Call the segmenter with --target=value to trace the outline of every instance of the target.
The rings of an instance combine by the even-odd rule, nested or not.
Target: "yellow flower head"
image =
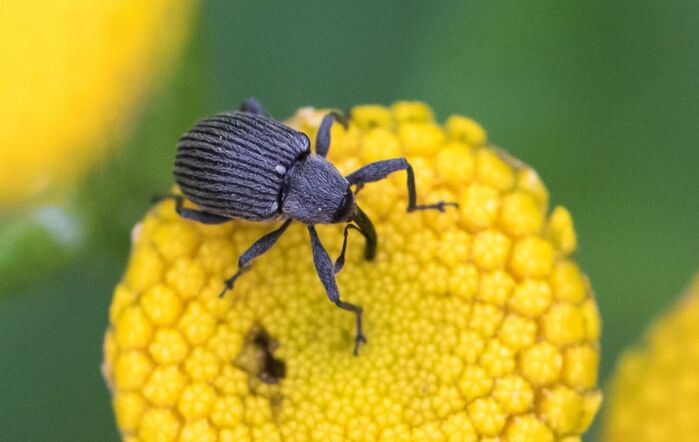
[[[699,274],[684,297],[677,306],[657,321],[647,332],[645,344],[629,351],[621,357],[612,380],[610,390],[610,401],[605,413],[604,430],[604,440],[611,442],[621,441],[652,442],[678,441],[689,442],[699,441]]]
[[[21,200],[72,178],[102,154],[108,144],[107,136],[116,132],[116,126],[124,122],[128,109],[140,96],[157,68],[172,62],[186,33],[195,1],[150,0],[106,0],[94,1],[72,0],[38,0],[34,1],[8,0],[3,2],[0,18],[0,101],[3,111],[0,120],[0,206]]]
[[[367,344],[353,357],[354,317],[329,302],[314,269],[308,235],[303,225],[292,225],[271,251],[262,256],[223,299],[218,298],[224,279],[235,271],[237,256],[273,225],[237,221],[218,226],[206,226],[178,218],[171,200],[157,205],[134,231],[133,250],[127,272],[115,292],[105,344],[105,375],[112,389],[118,425],[126,440],[181,440],[330,441],[472,441],[476,440],[541,441],[576,441],[591,422],[602,399],[596,385],[600,321],[589,283],[570,256],[576,245],[570,213],[559,207],[547,216],[547,192],[534,171],[487,144],[484,130],[471,119],[453,115],[442,128],[425,104],[401,102],[390,108],[366,105],[354,108],[348,129],[334,125],[330,158],[344,174],[372,161],[405,155],[415,168],[419,202],[458,201],[460,208],[407,214],[406,178],[401,172],[383,181],[367,185],[358,196],[358,203],[374,221],[378,235],[378,254],[373,262],[364,261],[361,236],[351,236],[346,265],[337,278],[343,299],[363,306]],[[313,137],[324,112],[302,108],[289,123]],[[341,244],[343,225],[318,226],[323,242],[336,257]]]

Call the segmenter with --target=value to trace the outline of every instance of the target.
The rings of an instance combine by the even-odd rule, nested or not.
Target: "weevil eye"
[[[354,215],[354,195],[349,186],[341,202],[333,216],[333,222],[339,222],[348,221],[352,219]]]

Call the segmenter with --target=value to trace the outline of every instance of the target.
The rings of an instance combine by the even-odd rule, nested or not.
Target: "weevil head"
[[[288,216],[306,224],[330,224],[350,221],[355,216],[355,199],[348,182],[340,173],[333,164],[321,156],[311,154],[297,162],[288,170],[282,194],[282,212]]]

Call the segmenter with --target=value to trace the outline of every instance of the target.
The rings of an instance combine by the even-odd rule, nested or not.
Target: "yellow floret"
[[[144,348],[150,343],[153,328],[142,309],[137,305],[133,305],[123,310],[120,316],[117,318],[115,332],[118,345],[122,348]]]
[[[151,373],[153,369],[153,365],[150,360],[143,352],[136,350],[128,350],[120,349],[118,357],[114,361],[113,379],[107,379],[111,383],[113,381],[118,392],[138,389],[142,385],[144,381]],[[112,373],[108,368],[107,373]]]
[[[177,365],[171,365],[167,366],[160,366],[155,369],[142,389],[144,397],[153,405],[158,406],[174,406],[177,402],[181,392],[188,380],[182,373],[180,369]]]
[[[507,439],[508,442],[550,442],[554,440],[553,432],[535,416],[532,415],[516,416],[509,426],[506,433]]]
[[[564,254],[570,254],[576,249],[577,243],[577,237],[573,225],[572,218],[568,210],[563,207],[556,207],[549,218],[548,227],[554,246]]]
[[[487,230],[478,233],[475,237],[473,243],[473,260],[482,270],[493,270],[505,267],[510,249],[511,241],[507,235],[497,230]]]
[[[166,326],[174,323],[179,316],[182,309],[182,303],[174,290],[166,285],[156,285],[151,287],[148,291],[144,293],[141,299],[141,305],[144,311],[152,323],[159,326]]]
[[[477,175],[478,182],[491,186],[500,191],[505,191],[511,188],[514,180],[513,169],[500,157],[496,151],[487,149],[481,149],[476,153]]]
[[[524,315],[531,316],[538,316],[550,306],[552,296],[550,286],[544,281],[533,279],[525,279],[518,284],[513,295],[509,300],[509,307],[513,310]]]
[[[495,223],[500,208],[501,200],[497,190],[491,187],[476,182],[468,186],[462,194],[462,197],[459,203],[462,221],[469,230],[476,231],[486,228]]]
[[[501,224],[504,231],[514,237],[532,234],[536,234],[540,229],[543,222],[544,212],[532,195],[527,192],[518,191],[510,194],[505,197],[502,204]]]
[[[469,147],[464,144],[456,142],[450,142],[440,149],[435,158],[435,170],[441,178],[454,183],[467,183],[471,182],[475,167],[475,161]]]
[[[671,441],[694,442],[699,441],[699,328],[699,274],[683,296],[669,312],[661,316],[647,331],[644,343],[626,352],[619,360],[610,385],[610,399],[605,410],[603,430],[604,440],[614,442],[631,440],[641,442],[667,442]]]
[[[446,130],[450,138],[455,140],[464,142],[470,145],[481,146],[486,143],[486,132],[477,122],[469,118],[455,115],[449,118],[446,123]]]
[[[547,216],[547,191],[534,171],[486,144],[485,133],[474,121],[455,115],[444,128],[434,121],[432,111],[423,103],[401,102],[392,107],[366,106],[354,108],[348,128],[333,127],[330,159],[345,174],[368,162],[405,155],[415,167],[419,202],[456,201],[461,205],[443,212],[408,212],[404,174],[367,186],[358,196],[358,203],[373,219],[379,236],[376,260],[365,261],[361,235],[350,234],[347,261],[337,280],[343,299],[363,306],[367,344],[353,357],[354,318],[328,301],[313,265],[308,236],[303,225],[292,225],[276,245],[236,282],[235,289],[219,299],[224,279],[235,271],[237,256],[274,225],[236,221],[219,226],[206,226],[178,218],[171,200],[158,204],[136,229],[129,268],[115,291],[105,343],[104,373],[114,393],[114,410],[124,439],[154,440],[307,441],[574,441],[590,424],[600,400],[597,384],[599,317],[589,283],[571,257],[573,228],[567,211]],[[288,123],[314,136],[324,113],[306,107]],[[331,256],[337,256],[342,240],[342,225],[318,226],[319,233]]]
[[[367,132],[361,141],[361,159],[363,163],[367,163],[384,159],[397,157],[401,155],[400,145],[400,141],[394,132],[384,128],[377,128]]]
[[[171,441],[176,440],[180,429],[181,423],[179,418],[172,410],[157,408],[151,408],[146,411],[142,417],[137,434],[140,440],[155,441]]]
[[[544,277],[548,275],[554,262],[554,253],[550,242],[542,238],[531,236],[518,241],[514,245],[510,264],[515,274],[523,278],[530,277]]]
[[[478,433],[485,436],[494,436],[499,434],[502,430],[507,419],[507,415],[498,404],[494,398],[480,398],[472,402],[467,409],[471,420]]]
[[[574,303],[580,303],[584,301],[586,297],[587,288],[585,279],[577,265],[571,261],[565,260],[557,263],[553,269],[550,280],[554,295],[557,299]]]
[[[375,127],[391,128],[393,118],[390,110],[382,106],[376,105],[363,105],[361,106],[355,106],[352,110],[352,123],[364,129]]]
[[[520,369],[525,378],[536,385],[545,385],[552,384],[559,380],[563,362],[563,358],[558,348],[550,343],[544,341],[535,344],[520,353]]]
[[[187,342],[180,332],[176,329],[161,328],[157,332],[148,348],[151,356],[158,364],[178,364],[183,360],[189,351],[189,347]]]
[[[419,155],[433,154],[445,141],[445,134],[439,125],[431,122],[415,123],[407,122],[399,126],[398,133],[405,154],[418,156]],[[420,171],[425,174],[425,168]]]
[[[583,398],[571,389],[563,386],[555,386],[551,390],[546,391],[539,405],[539,409],[544,419],[552,429],[564,434],[574,432],[582,416]]]
[[[216,442],[217,438],[216,430],[212,427],[206,419],[195,420],[187,422],[181,431],[179,439],[182,442]]]
[[[142,394],[131,392],[124,392],[116,395],[113,401],[113,404],[117,418],[119,427],[126,431],[132,432],[137,429],[146,404],[146,401]]]
[[[521,377],[516,375],[512,375],[502,377],[497,380],[492,394],[504,410],[512,414],[518,414],[526,411],[530,409],[533,403],[534,397],[534,393],[533,389],[529,383]]]
[[[537,325],[534,320],[521,316],[515,313],[510,313],[506,315],[498,332],[499,339],[510,348],[517,350],[527,348],[533,344],[537,337]]]
[[[432,121],[434,116],[431,108],[422,102],[416,101],[402,101],[394,104],[392,107],[393,116],[396,122],[400,124],[410,122],[417,122]]]
[[[0,125],[0,207],[57,187],[63,187],[93,164],[113,142],[104,142],[108,137],[116,135],[116,129],[128,122],[134,103],[142,100],[144,92],[162,70],[173,63],[188,32],[196,1],[155,0],[151,1],[127,0],[85,2],[81,0],[34,1],[4,0],[0,22],[0,41],[4,42],[0,56],[0,101],[4,109]]]
[[[215,390],[207,383],[196,382],[188,385],[182,392],[178,404],[178,409],[181,415],[187,420],[194,418],[199,418],[207,416],[215,400],[216,396]]]

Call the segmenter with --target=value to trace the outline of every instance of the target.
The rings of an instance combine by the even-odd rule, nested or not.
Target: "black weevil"
[[[247,98],[238,112],[224,112],[200,121],[179,140],[174,167],[174,177],[184,196],[199,206],[200,210],[184,208],[182,196],[172,196],[176,203],[176,211],[181,217],[207,224],[219,224],[235,219],[258,221],[284,220],[281,226],[260,238],[238,258],[238,271],[226,280],[221,296],[234,285],[235,281],[250,265],[253,260],[269,250],[294,220],[306,224],[310,234],[313,258],[317,273],[330,300],[341,308],[356,314],[355,356],[361,343],[367,341],[362,331],[362,307],[341,300],[334,275],[343,267],[349,229],[357,229],[366,239],[365,258],[371,260],[375,255],[377,239],[373,224],[355,202],[355,195],[364,184],[380,180],[397,171],[407,170],[408,211],[431,209],[444,211],[444,207],[455,203],[440,202],[427,205],[416,205],[416,190],[413,169],[404,157],[373,162],[344,177],[326,158],[330,145],[330,129],[335,120],[345,123],[339,114],[332,112],[323,117],[316,139],[316,154],[311,153],[309,137],[271,118],[255,98]],[[341,253],[334,265],[320,241],[314,224],[346,223]]]

